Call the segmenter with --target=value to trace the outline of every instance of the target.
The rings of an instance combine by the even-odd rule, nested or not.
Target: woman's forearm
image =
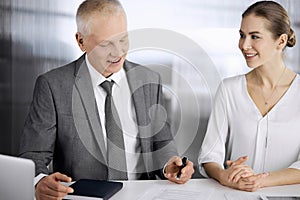
[[[300,182],[300,169],[288,168],[286,169],[285,169],[273,172],[269,172],[269,176],[268,176],[264,179],[263,184],[262,186],[265,187],[276,186],[294,184],[299,184]]]
[[[212,162],[208,162],[210,163],[204,163],[203,166],[208,176],[220,182],[221,184],[222,182],[222,173],[223,169],[219,164]]]

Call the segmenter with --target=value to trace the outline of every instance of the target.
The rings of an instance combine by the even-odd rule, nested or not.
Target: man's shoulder
[[[53,79],[67,79],[68,77],[73,78],[75,75],[78,68],[84,60],[81,56],[80,58],[71,62],[53,69],[41,75],[41,77],[43,77]]]
[[[124,68],[127,74],[128,73],[135,73],[140,75],[145,78],[160,78],[160,77],[159,73],[156,72],[150,69],[150,68],[137,63],[136,63],[126,60],[124,64]]]

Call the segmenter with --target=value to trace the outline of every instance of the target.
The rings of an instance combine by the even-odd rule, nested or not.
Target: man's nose
[[[111,55],[115,57],[119,57],[123,56],[124,52],[124,47],[122,45],[118,44],[114,44],[112,47],[111,51]]]

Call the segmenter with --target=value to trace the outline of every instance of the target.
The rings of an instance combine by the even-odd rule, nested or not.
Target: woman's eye
[[[251,38],[254,39],[259,39],[261,37],[255,36],[257,35],[252,35]]]
[[[240,38],[245,38],[245,35],[242,33],[240,33]]]

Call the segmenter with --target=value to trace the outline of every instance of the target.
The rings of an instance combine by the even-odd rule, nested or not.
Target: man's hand
[[[73,189],[70,187],[65,186],[60,183],[61,181],[66,182],[71,182],[71,178],[63,174],[57,172],[57,173],[52,174],[41,179],[36,186],[36,199],[39,200],[62,200],[64,196],[68,194],[69,193],[73,193]]]
[[[164,174],[167,179],[173,182],[180,184],[186,183],[191,177],[194,172],[193,164],[191,161],[187,160],[186,165],[182,170],[181,168],[182,164],[182,160],[180,157],[176,156],[175,156],[171,158],[167,163]],[[180,178],[177,178],[177,175],[180,169],[181,169],[181,176],[180,174]]]

